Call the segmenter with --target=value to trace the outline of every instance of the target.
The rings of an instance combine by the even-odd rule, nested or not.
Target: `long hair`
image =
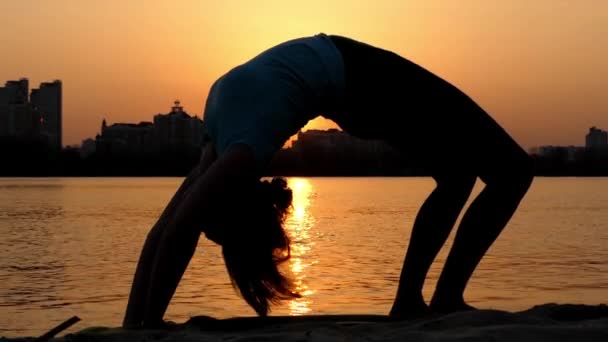
[[[238,220],[242,224],[235,236],[227,238],[223,244],[222,252],[227,270],[233,286],[250,306],[261,316],[266,316],[270,310],[270,306],[284,300],[299,298],[291,281],[279,271],[278,266],[290,258],[290,241],[283,227],[285,218],[291,207],[292,199],[292,192],[284,178],[275,178],[270,181],[257,181],[252,192],[253,198],[244,211],[243,217]],[[232,215],[243,215],[238,212]]]

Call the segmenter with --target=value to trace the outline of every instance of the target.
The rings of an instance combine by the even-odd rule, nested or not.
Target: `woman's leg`
[[[437,186],[424,203],[418,213],[412,231],[411,236],[400,279],[395,301],[390,312],[390,316],[403,317],[410,317],[419,315],[429,311],[422,294],[423,284],[430,266],[446,240],[471,192],[476,180],[476,176],[453,176],[443,177],[435,176]]]
[[[469,97],[453,85],[420,66],[394,53],[343,37],[330,36],[344,58],[346,87],[345,96],[345,113],[331,116],[345,131],[358,136],[386,140],[399,149],[417,156],[417,160],[433,174],[452,182],[438,181],[437,188],[426,201],[417,216],[400,281],[397,297],[391,313],[396,315],[423,310],[421,291],[424,276],[466,201],[475,176],[486,182],[486,187],[468,210],[462,221],[453,247],[440,278],[431,308],[441,312],[466,308],[462,299],[465,286],[479,261],[509,220],[531,183],[533,172],[531,157],[481,108]]]
[[[123,322],[123,327],[138,327],[143,323],[150,283],[151,272],[159,242],[164,229],[175,215],[176,210],[182,201],[186,192],[196,180],[211,164],[215,158],[215,153],[211,144],[207,144],[202,153],[200,162],[189,174],[185,179],[174,195],[153,227],[148,234],[141,253],[134,276],[129,298]]]
[[[533,163],[530,157],[522,150],[514,147],[511,154],[504,155],[506,168],[490,170],[480,177],[487,185],[473,202],[464,215],[459,227],[453,244],[438,282],[436,290],[431,302],[431,309],[436,312],[446,313],[474,309],[465,303],[464,298],[465,288],[472,274],[482,258],[511,218],[532,182],[533,176]]]
[[[446,143],[432,148],[432,157],[428,159],[429,163],[436,172],[457,174],[463,172],[475,174],[485,183],[485,187],[468,208],[461,221],[453,244],[441,274],[430,306],[433,311],[445,313],[472,309],[464,300],[465,287],[481,259],[508,223],[531,184],[534,172],[534,161],[513,139],[509,134],[469,97],[455,88],[439,86],[435,89],[444,93],[444,100],[439,108],[448,113],[452,113],[450,117],[442,116],[449,124],[440,126],[441,133],[449,139]]]

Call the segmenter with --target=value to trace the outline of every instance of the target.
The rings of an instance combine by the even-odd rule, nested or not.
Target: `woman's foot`
[[[133,323],[129,322],[123,322],[122,328],[125,329],[133,330],[137,329],[141,329],[142,325],[140,324]]]
[[[447,314],[456,312],[469,311],[473,311],[478,309],[469,305],[461,298],[456,300],[452,299],[442,299],[435,297],[431,301],[429,308],[432,312],[442,314]]]
[[[428,306],[424,301],[422,296],[416,296],[415,298],[407,299],[408,300],[401,299],[397,300],[393,306],[389,314],[389,317],[400,320],[415,319],[422,318],[427,316],[432,313]]]
[[[179,328],[181,326],[177,323],[172,321],[158,321],[160,322],[152,323],[144,323],[141,327],[142,329],[151,330],[175,330]]]

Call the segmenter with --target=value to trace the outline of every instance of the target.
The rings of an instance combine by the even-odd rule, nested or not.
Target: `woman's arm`
[[[228,148],[225,153],[209,166],[205,172],[196,177],[191,185],[186,188],[180,201],[175,207],[175,211],[165,224],[155,252],[153,265],[151,269],[143,322],[143,326],[154,326],[162,323],[162,318],[182,276],[195,250],[205,217],[209,213],[218,197],[226,191],[237,193],[242,185],[257,180],[255,159],[251,148],[241,143]]]
[[[166,249],[167,241],[173,239],[182,240],[181,248],[188,251],[195,248],[202,225],[204,215],[213,199],[214,193],[218,193],[225,189],[225,184],[237,184],[239,178],[247,179],[252,176],[254,167],[253,154],[247,146],[237,145],[231,148],[218,160],[213,144],[209,142],[203,150],[199,164],[188,175],[174,195],[153,227],[149,232],[142,250],[133,281],[123,323],[124,327],[136,327],[142,325],[145,316],[158,316],[159,309],[146,309],[159,306],[151,293],[161,291],[164,287],[171,292],[163,311],[175,290],[171,284],[175,283],[175,288],[181,278],[181,274],[172,278],[168,285],[156,284],[163,271],[161,265],[166,264],[162,255]],[[184,253],[180,260],[185,269],[189,260],[188,253]]]
[[[141,253],[134,276],[132,285],[123,323],[123,327],[136,327],[142,324],[145,309],[151,271],[153,265],[158,244],[162,235],[164,229],[175,215],[176,209],[182,201],[186,192],[197,179],[210,167],[217,157],[212,143],[207,143],[203,149],[199,163],[195,166],[175,193],[148,234]]]

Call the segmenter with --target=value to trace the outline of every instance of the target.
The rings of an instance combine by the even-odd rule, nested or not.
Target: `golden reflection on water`
[[[85,316],[85,320],[64,333],[77,331],[90,326],[120,326],[141,247],[149,230],[183,180],[179,178],[66,178],[24,179],[0,178],[0,336],[36,336],[74,315]],[[288,180],[294,191],[294,208],[285,225],[293,240],[293,259],[283,265],[291,273],[304,297],[277,308],[277,314],[386,314],[393,302],[412,221],[434,184],[431,178],[324,178]],[[542,178],[535,181],[518,212],[478,267],[465,294],[470,303],[481,308],[518,311],[540,304],[553,302],[597,305],[608,296],[608,178]],[[219,246],[201,237],[200,245],[165,316],[168,320],[185,322],[194,314],[225,318],[254,313],[231,289]],[[443,265],[440,261],[429,275],[425,289],[432,290]],[[445,247],[437,259],[444,260],[448,251]]]
[[[312,186],[309,180],[301,178],[290,178],[288,183],[292,190],[293,194],[293,208],[286,221],[286,228],[292,240],[291,247],[291,258],[289,262],[289,266],[296,289],[303,296],[289,302],[290,315],[302,315],[310,312],[312,301],[309,296],[315,292],[305,284],[306,273],[305,272],[306,268],[317,261],[311,261],[306,255],[314,245],[310,238],[310,230],[314,225],[314,219],[309,210],[311,196],[313,192]]]

